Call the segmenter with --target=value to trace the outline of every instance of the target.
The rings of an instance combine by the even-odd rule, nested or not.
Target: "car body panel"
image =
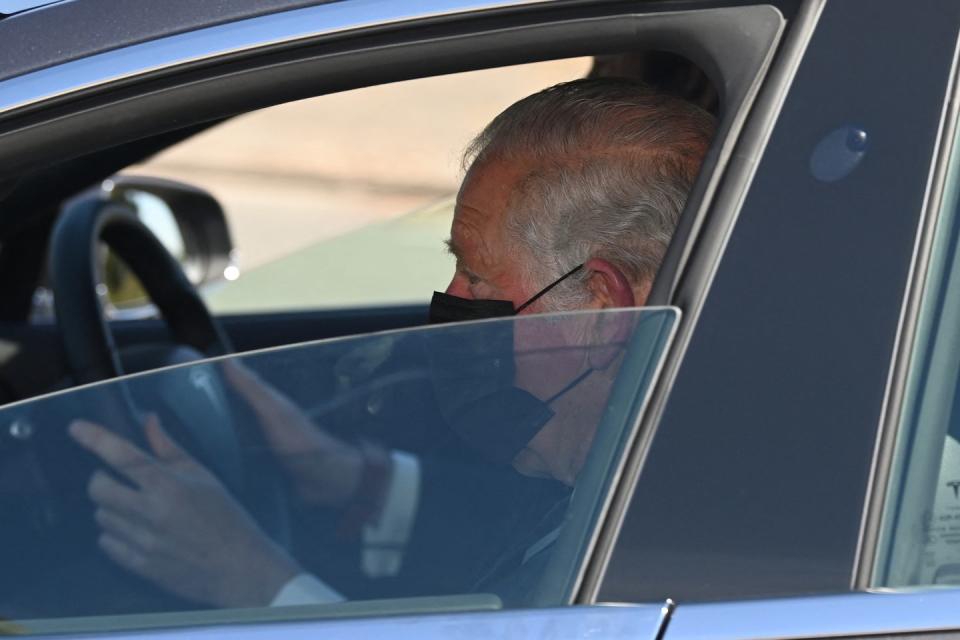
[[[490,0],[431,0],[412,6],[401,3],[386,3],[379,0],[353,0],[280,12],[181,33],[82,58],[8,79],[0,83],[0,116],[6,116],[21,109],[61,96],[162,70],[279,44],[291,44],[311,38],[375,26],[387,26],[405,22],[512,6],[542,3],[549,0],[517,0],[507,3]]]
[[[0,23],[0,41],[7,43],[5,62],[0,69],[0,78],[5,79],[93,54],[186,31],[270,13],[324,3],[334,0],[232,0],[227,3],[200,3],[189,0],[168,0],[161,5],[150,0],[3,0],[0,4],[0,15],[9,14]]]
[[[365,619],[323,620],[240,624],[189,627],[189,637],[207,640],[257,640],[282,637],[287,640],[320,638],[342,640],[375,638],[379,637],[394,640],[426,640],[510,638],[514,640],[536,640],[547,638],[554,640],[655,640],[659,638],[671,608],[669,602],[657,605],[604,606],[446,614],[410,615],[399,617],[374,617]],[[184,631],[173,628],[144,629],[96,634],[98,622],[96,618],[85,620],[89,631],[54,636],[63,640],[99,637],[121,640],[165,640],[184,636]],[[45,627],[52,632],[59,628],[76,629],[77,621],[54,621],[31,628],[27,622],[20,631],[35,632]],[[162,627],[164,623],[160,616],[148,624],[144,616],[139,625]],[[134,617],[128,624],[135,629],[139,623]],[[316,607],[301,607],[305,614]],[[107,624],[114,625],[117,621],[111,620]]]
[[[960,595],[956,588],[918,591],[857,593],[826,596],[678,605],[672,614],[663,640],[760,640],[772,638],[813,638],[855,636],[879,636],[909,633],[940,632],[950,629],[960,629],[960,609],[956,606]]]

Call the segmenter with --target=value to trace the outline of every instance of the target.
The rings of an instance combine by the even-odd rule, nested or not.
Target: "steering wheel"
[[[206,356],[224,355],[232,350],[226,335],[215,321],[179,265],[149,229],[141,222],[127,203],[89,196],[72,203],[60,214],[52,233],[50,248],[50,272],[57,322],[64,346],[68,365],[77,382],[82,384],[116,377],[123,374],[117,347],[106,323],[97,289],[97,248],[100,240],[106,243],[128,266],[141,282],[149,297],[158,308],[176,343],[190,346]]]
[[[52,229],[49,267],[56,317],[69,369],[78,383],[89,383],[123,375],[122,358],[105,319],[97,288],[97,248],[102,240],[135,274],[160,312],[176,345],[161,348],[153,358],[159,366],[230,353],[230,343],[175,259],[139,219],[129,203],[86,195],[67,205]],[[130,389],[147,394],[147,403],[161,409],[161,415],[174,437],[183,438],[193,454],[214,471],[274,540],[286,547],[289,537],[289,514],[283,482],[276,465],[267,464],[254,453],[260,446],[241,445],[241,441],[259,441],[260,434],[236,413],[237,402],[232,401],[215,364],[195,364],[152,375],[139,381],[117,383],[118,393],[102,393],[103,401],[114,406],[98,408],[108,426],[134,441],[146,444],[138,426],[143,422]],[[256,467],[255,478],[243,471]]]

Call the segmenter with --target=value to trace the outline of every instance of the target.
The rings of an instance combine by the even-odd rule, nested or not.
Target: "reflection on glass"
[[[4,470],[17,480],[0,475],[0,564],[0,617],[17,621],[29,631],[116,627],[117,619],[104,618],[92,626],[52,618],[310,604],[311,617],[353,608],[354,613],[561,604],[567,596],[622,445],[668,341],[676,315],[671,309],[629,309],[512,318],[441,326],[299,345],[167,369],[57,394],[0,410],[0,426],[28,425],[30,435],[1,450]],[[251,619],[226,611],[219,620]],[[163,624],[184,624],[174,613]]]
[[[124,192],[124,198],[133,205],[141,222],[155,235],[175,259],[181,262],[185,255],[185,249],[180,229],[173,213],[165,201],[156,195],[142,191],[129,189]]]

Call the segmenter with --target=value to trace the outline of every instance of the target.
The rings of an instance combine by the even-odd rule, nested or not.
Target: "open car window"
[[[126,170],[131,174],[163,177],[187,182],[211,192],[225,209],[234,246],[234,273],[202,291],[213,313],[247,313],[425,304],[433,290],[444,290],[454,263],[442,246],[448,236],[455,195],[463,174],[462,155],[471,141],[495,115],[520,98],[557,83],[583,77],[590,71],[591,58],[574,58],[397,82],[282,104],[229,120]]]
[[[0,421],[16,438],[1,450],[0,503],[0,615],[22,632],[33,633],[382,613],[561,605],[570,601],[607,493],[617,478],[620,458],[670,340],[679,311],[670,307],[527,316],[431,327],[308,343],[182,365],[79,388],[4,407]],[[276,558],[286,558],[286,575],[256,571]],[[246,589],[243,582],[265,575],[276,583],[268,590],[262,579]],[[361,472],[350,485],[352,462],[359,460]]]

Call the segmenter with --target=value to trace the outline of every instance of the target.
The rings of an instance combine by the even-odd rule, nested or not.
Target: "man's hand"
[[[182,597],[222,607],[267,606],[283,585],[300,571],[294,561],[262,532],[251,518],[231,497],[218,479],[189,455],[162,429],[156,416],[150,416],[145,427],[152,456],[100,426],[82,421],[73,422],[68,430],[73,439],[134,485],[129,487],[102,471],[97,471],[88,482],[88,494],[97,506],[95,517],[102,530],[98,542],[103,551],[119,565]]]
[[[355,447],[329,434],[316,425],[289,399],[247,368],[235,361],[228,361],[223,364],[224,373],[234,389],[244,397],[256,414],[268,443],[300,494],[308,503],[337,507],[345,506],[354,496],[360,483],[364,465],[362,453]]]

